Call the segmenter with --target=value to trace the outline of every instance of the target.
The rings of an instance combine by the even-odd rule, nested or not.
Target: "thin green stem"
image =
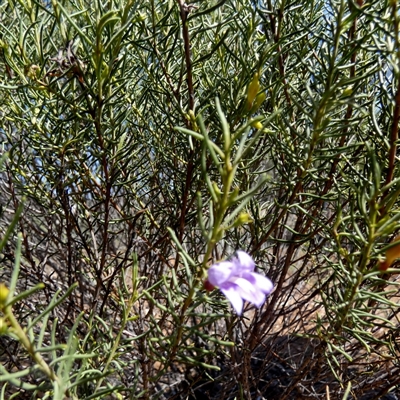
[[[33,344],[29,339],[25,332],[22,328],[17,320],[14,316],[12,310],[10,306],[6,306],[4,310],[4,314],[9,322],[10,328],[17,337],[28,353],[31,357],[45,374],[51,381],[56,382],[60,387],[61,383],[59,378],[42,357],[39,352],[37,352]]]

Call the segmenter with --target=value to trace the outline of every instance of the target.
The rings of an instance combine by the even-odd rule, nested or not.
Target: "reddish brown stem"
[[[192,67],[190,47],[190,42],[188,20],[187,22],[189,11],[187,4],[182,0],[178,0],[179,5],[182,24],[182,31],[184,43],[185,56],[186,68],[186,72],[188,88],[189,98],[189,110],[194,110],[194,92],[192,71]]]
[[[395,166],[395,160],[397,147],[398,131],[398,127],[400,119],[400,78],[398,84],[398,85],[395,97],[395,106],[392,125],[391,126],[390,142],[389,159],[389,166],[388,171],[386,176],[386,180],[385,185],[389,184],[393,179],[394,172]]]

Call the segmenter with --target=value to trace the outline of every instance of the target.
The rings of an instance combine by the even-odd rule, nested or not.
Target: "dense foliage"
[[[400,175],[397,152],[400,111],[400,14],[396,0],[327,0],[282,1],[208,0],[186,2],[182,0],[11,0],[0,2],[0,58],[1,218],[0,311],[0,366],[1,398],[102,399],[111,398],[320,399],[377,398],[400,387],[398,251]],[[209,292],[202,287],[210,265],[231,255],[239,248],[252,255],[257,264],[257,271],[274,281],[274,290],[260,310],[248,304],[239,318],[218,290]]]

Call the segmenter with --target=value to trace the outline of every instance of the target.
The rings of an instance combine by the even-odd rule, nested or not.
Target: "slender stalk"
[[[39,367],[42,371],[49,379],[57,384],[61,387],[61,382],[59,378],[55,373],[52,368],[48,365],[39,352],[37,352],[34,346],[31,342],[26,334],[15,317],[10,306],[6,306],[4,309],[4,313],[5,317],[9,322],[10,329],[18,338],[20,342],[34,361]]]

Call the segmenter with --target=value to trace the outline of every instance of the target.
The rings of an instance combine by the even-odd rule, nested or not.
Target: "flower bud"
[[[238,227],[243,225],[246,224],[252,223],[253,221],[250,215],[246,212],[242,212],[236,219],[233,225],[233,226]]]
[[[265,100],[266,98],[266,94],[264,90],[263,92],[259,93],[256,97],[253,105],[251,109],[251,114],[255,113],[260,107]]]
[[[191,121],[196,121],[196,117],[193,111],[193,110],[190,109],[188,112],[188,115]]]
[[[215,193],[219,196],[223,195],[222,194],[222,192],[218,186],[218,184],[214,181],[212,182],[212,186],[213,188]]]
[[[256,72],[253,77],[253,78],[248,87],[248,89],[246,103],[247,110],[250,110],[259,90],[260,86],[259,81],[259,76],[258,72]]]
[[[353,93],[353,86],[350,86],[343,90],[342,95],[342,97],[348,97],[352,95]]]
[[[230,194],[228,199],[228,203],[229,205],[233,205],[236,201],[237,198],[239,194],[239,188],[237,187],[236,186]]]
[[[4,283],[0,283],[0,309],[2,309],[5,305],[8,297],[9,291],[9,290],[5,284]]]
[[[259,121],[255,121],[250,124],[250,125],[255,128],[257,129],[261,129],[263,126],[263,124]]]

